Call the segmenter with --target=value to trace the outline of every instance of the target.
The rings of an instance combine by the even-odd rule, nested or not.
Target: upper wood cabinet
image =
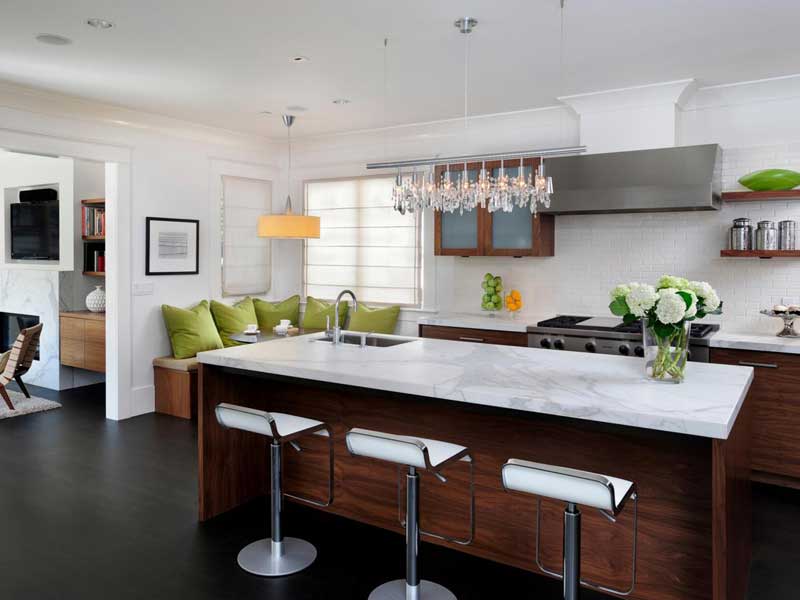
[[[515,208],[510,212],[497,211],[492,213],[485,208],[477,207],[471,211],[449,213],[438,211],[434,212],[435,226],[435,256],[532,256],[541,257],[554,256],[555,228],[555,217],[549,214],[532,215],[528,208]],[[519,161],[506,161],[505,168],[506,174],[511,178],[518,176]],[[483,163],[468,163],[467,168],[468,175],[473,182],[477,178]],[[464,163],[449,165],[454,184],[464,171]],[[485,162],[485,167],[492,177],[497,175],[501,165],[500,161]],[[523,160],[523,165],[527,175],[539,165],[539,158]],[[446,170],[446,165],[436,166],[435,174],[438,181]]]

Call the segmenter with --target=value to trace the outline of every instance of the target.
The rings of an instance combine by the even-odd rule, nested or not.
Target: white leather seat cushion
[[[517,491],[614,512],[618,510],[621,503],[633,486],[633,482],[605,475],[599,475],[609,481],[613,487],[613,505],[611,493],[604,483],[586,478],[599,474],[569,469],[564,469],[565,473],[555,473],[542,470],[537,467],[552,468],[560,468],[511,458],[502,470],[503,483],[507,489]]]
[[[347,433],[346,438],[348,449],[353,454],[420,468],[426,468],[423,452],[415,443],[420,442],[427,448],[431,466],[435,467],[464,451],[465,447],[451,443],[428,439],[390,434],[362,429],[352,429]]]
[[[272,437],[272,430],[269,423],[271,417],[274,421],[280,437],[287,437],[298,432],[323,425],[321,421],[306,418],[282,413],[268,412],[240,406],[223,403],[216,407],[217,419],[223,426],[247,431],[267,436]],[[327,436],[327,431],[321,430],[318,434]]]

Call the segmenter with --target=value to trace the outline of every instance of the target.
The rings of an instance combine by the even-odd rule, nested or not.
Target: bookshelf
[[[105,277],[105,199],[101,198],[81,199],[81,238],[83,242],[83,275],[94,277]]]

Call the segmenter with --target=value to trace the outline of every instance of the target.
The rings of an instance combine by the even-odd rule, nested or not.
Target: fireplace
[[[39,316],[16,313],[0,312],[0,352],[4,352],[10,349],[22,329],[37,325],[40,321]],[[39,360],[39,352],[38,348],[34,359]]]

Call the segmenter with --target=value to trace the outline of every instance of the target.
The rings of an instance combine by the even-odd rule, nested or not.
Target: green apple
[[[493,279],[493,275],[491,273],[487,273],[484,275],[484,279],[487,283],[488,282]]]

